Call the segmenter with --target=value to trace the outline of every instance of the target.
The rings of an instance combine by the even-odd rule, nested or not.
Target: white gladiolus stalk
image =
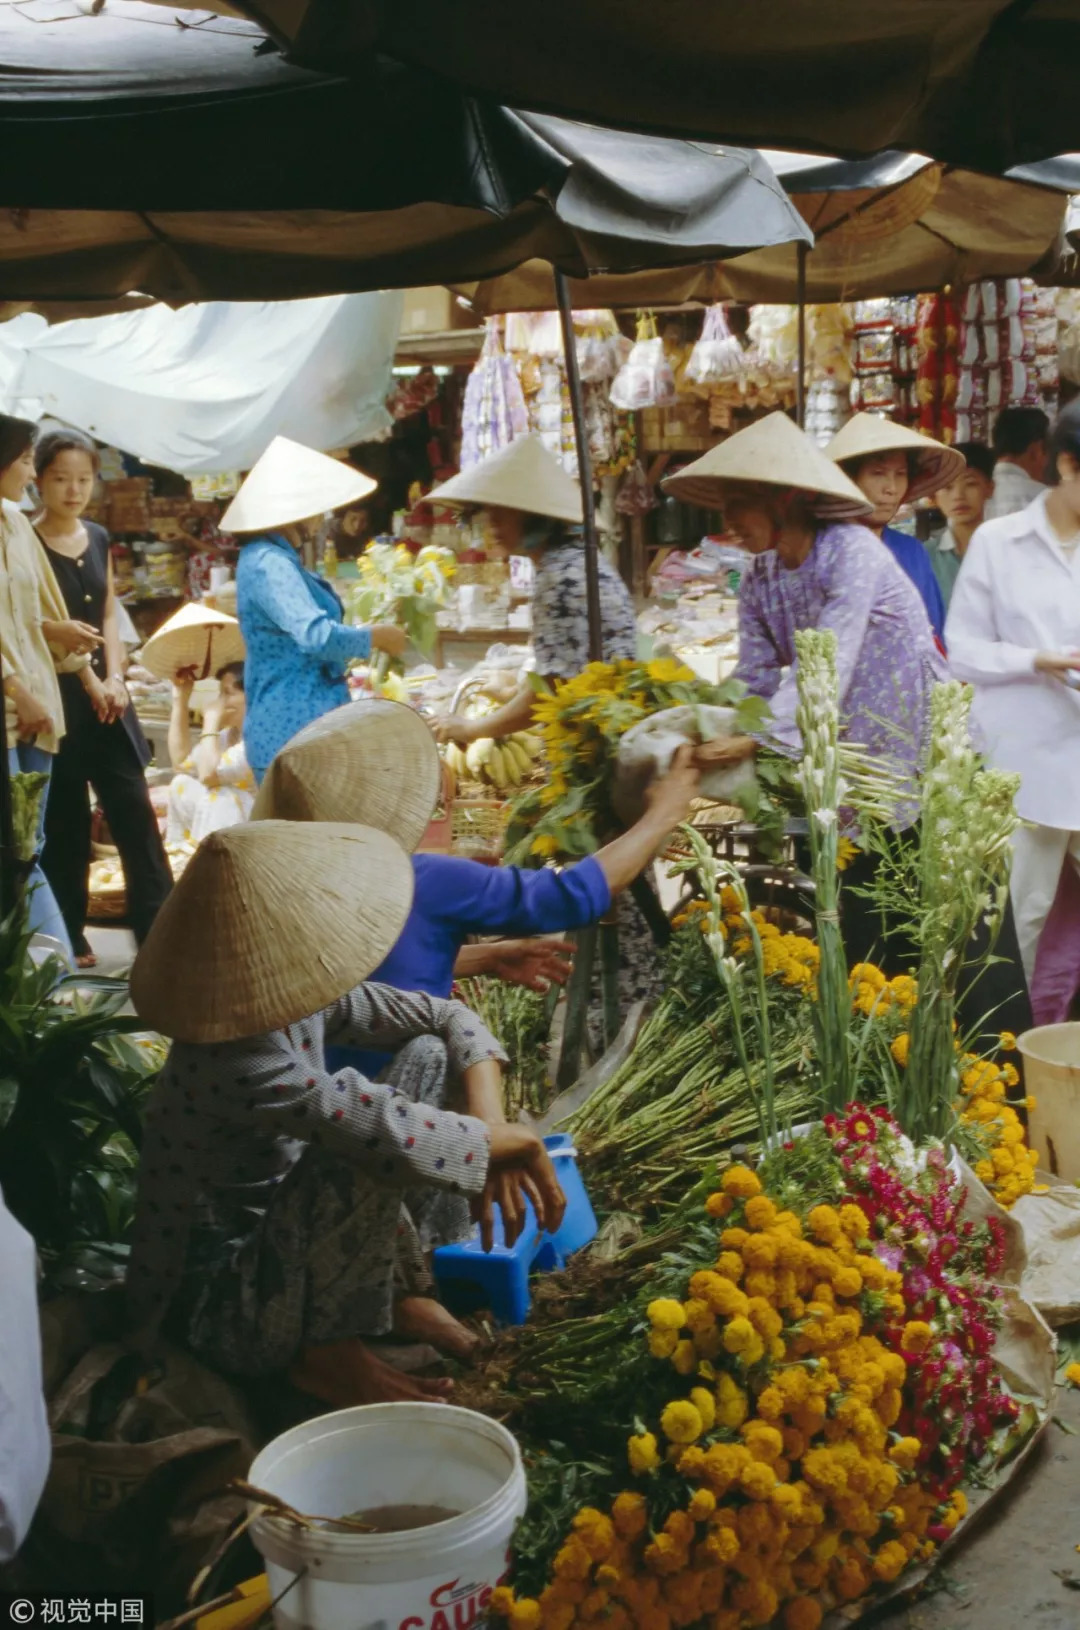
[[[814,1017],[823,1111],[840,1112],[853,1097],[853,1062],[850,1043],[851,1007],[846,957],[839,922],[840,883],[838,867],[839,813],[841,793],[838,690],[835,635],[831,631],[807,630],[796,633],[798,706],[796,716],[804,750],[796,775],[807,806],[812,877],[815,885],[815,912],[820,961]],[[845,796],[851,796],[851,784],[858,776],[850,770],[844,777]]]
[[[763,1148],[775,1147],[779,1139],[773,1042],[761,939],[754,921],[743,878],[734,866],[717,858],[697,830],[688,825],[680,829],[691,853],[676,864],[674,870],[691,873],[700,885],[709,909],[705,937],[718,975],[730,1003],[735,1050],[752,1097]],[[723,925],[721,889],[729,886],[738,897],[739,912],[752,946],[752,957],[743,961],[727,954]]]

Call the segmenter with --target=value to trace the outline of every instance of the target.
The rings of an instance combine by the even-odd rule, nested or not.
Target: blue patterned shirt
[[[272,533],[242,547],[237,568],[237,612],[246,647],[245,683],[246,705],[244,740],[247,758],[257,781],[261,782],[275,754],[306,724],[350,700],[344,673],[350,661],[368,659],[371,649],[370,629],[345,626],[342,603],[329,584],[303,567],[299,556],[284,536]]]

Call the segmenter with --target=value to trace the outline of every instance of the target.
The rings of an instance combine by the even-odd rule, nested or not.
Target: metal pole
[[[569,285],[564,274],[556,269],[555,280],[575,435],[583,509],[586,580],[586,596],[590,661],[603,661],[603,641],[599,581],[599,550],[594,497],[594,489],[585,416],[583,392],[577,358]]]
[[[805,420],[806,333],[806,283],[809,246],[801,240],[797,245],[797,328],[798,336],[797,351],[796,412],[798,426],[803,427]]]

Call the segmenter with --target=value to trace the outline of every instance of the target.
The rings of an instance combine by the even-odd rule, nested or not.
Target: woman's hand
[[[31,740],[38,736],[52,733],[54,724],[51,714],[32,694],[20,680],[11,678],[4,689],[15,705],[17,735],[20,740]]]
[[[110,721],[121,718],[130,704],[130,698],[124,681],[116,675],[105,681],[103,689],[109,706]]]
[[[518,1123],[500,1123],[491,1127],[490,1159],[487,1184],[475,1207],[475,1213],[480,1224],[483,1250],[489,1251],[493,1244],[493,1205],[497,1200],[502,1214],[506,1244],[512,1245],[520,1235],[525,1223],[525,1197],[533,1204],[539,1230],[553,1232],[561,1225],[566,1202],[549,1155],[539,1135],[530,1128]]]
[[[694,798],[698,796],[700,776],[697,757],[698,749],[689,743],[677,749],[666,774],[650,784],[645,793],[646,808],[670,831],[681,824],[689,815]]]
[[[739,735],[735,736],[721,736],[701,744],[694,750],[693,763],[700,770],[721,767],[732,767],[753,757],[757,750],[757,744],[750,736]]]
[[[74,619],[59,620],[42,620],[42,631],[47,641],[51,644],[60,646],[70,654],[81,655],[88,654],[104,644],[103,636],[90,624]]]
[[[434,726],[436,740],[441,743],[454,742],[465,746],[478,739],[482,735],[481,721],[467,718],[462,715],[449,715]]]
[[[489,976],[540,993],[546,993],[551,985],[565,985],[573,966],[574,945],[570,942],[540,938],[504,941],[491,945],[484,972]]]
[[[1080,672],[1080,651],[1068,653],[1040,652],[1035,658],[1035,671],[1064,681],[1069,674]]]
[[[193,691],[195,682],[194,668],[186,668],[177,671],[174,675],[172,681],[176,698],[185,702],[189,701]]]
[[[87,666],[80,674],[82,684],[87,693],[99,722],[109,723],[112,717],[111,708],[106,688],[91,667]]]
[[[393,624],[376,624],[371,627],[371,649],[381,651],[395,659],[403,656],[408,644],[408,637],[404,630]]]

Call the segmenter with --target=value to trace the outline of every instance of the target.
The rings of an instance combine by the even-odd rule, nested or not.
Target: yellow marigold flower
[[[698,1365],[698,1356],[694,1344],[691,1340],[685,1339],[679,1341],[671,1358],[671,1362],[678,1374],[687,1377],[695,1373]]]
[[[839,1210],[839,1221],[842,1232],[848,1240],[857,1243],[869,1237],[869,1223],[861,1207],[852,1203],[844,1203]]]
[[[716,1322],[716,1315],[707,1301],[697,1298],[690,1298],[684,1305],[684,1311],[686,1328],[695,1333],[711,1328]]]
[[[747,1227],[756,1230],[766,1229],[777,1217],[777,1206],[767,1195],[760,1194],[747,1199],[744,1210]]]
[[[811,1596],[801,1596],[792,1599],[785,1606],[783,1618],[783,1630],[818,1630],[822,1623],[823,1611],[817,1600]]]
[[[617,1532],[623,1539],[632,1539],[643,1533],[648,1523],[646,1500],[640,1493],[626,1491],[616,1496],[612,1508],[612,1519]]]
[[[740,1252],[751,1236],[746,1230],[735,1226],[724,1229],[720,1237],[720,1244],[722,1249]]]
[[[726,1193],[718,1192],[709,1196],[706,1201],[705,1210],[709,1216],[718,1219],[727,1217],[733,1209],[734,1205],[733,1197]]]
[[[1002,1076],[1007,1087],[1012,1088],[1016,1087],[1019,1083],[1020,1079],[1019,1073],[1014,1065],[1007,1063],[1002,1072]]]
[[[688,1513],[695,1522],[703,1522],[713,1515],[716,1509],[716,1496],[708,1489],[703,1488],[695,1491],[688,1508]]]
[[[686,1312],[682,1303],[674,1298],[660,1298],[651,1302],[646,1309],[646,1316],[649,1322],[655,1329],[672,1330],[677,1331],[683,1328],[687,1322]]]
[[[833,1207],[824,1204],[813,1207],[807,1218],[808,1225],[816,1238],[828,1243],[841,1237],[842,1231],[839,1216]]]
[[[749,1411],[749,1404],[745,1394],[737,1389],[734,1396],[719,1401],[717,1411],[717,1424],[729,1430],[736,1430],[746,1421]]]
[[[715,1424],[716,1412],[716,1401],[715,1394],[710,1390],[703,1387],[696,1387],[691,1389],[690,1400],[701,1416],[704,1432],[711,1431]]]
[[[1033,1094],[1028,1094],[1024,1101],[1025,1108],[1030,1112],[1037,1109],[1037,1099]]]
[[[1017,1049],[1017,1037],[1010,1031],[1003,1031],[1000,1036],[999,1041],[1001,1050],[1007,1052],[1015,1052]]]
[[[753,1343],[756,1337],[756,1332],[748,1317],[739,1315],[729,1319],[724,1329],[722,1337],[724,1348],[732,1354],[744,1353]]]
[[[557,1578],[575,1581],[585,1581],[592,1571],[592,1559],[584,1545],[577,1536],[573,1535],[557,1553],[552,1564],[552,1571]]]
[[[884,990],[888,982],[880,968],[870,963],[857,963],[851,969],[849,975],[849,984],[852,988],[859,983],[869,984],[876,991]]]
[[[909,1321],[904,1327],[902,1338],[902,1346],[905,1351],[918,1355],[924,1353],[930,1345],[933,1339],[933,1332],[931,1326],[924,1321]]]
[[[661,1464],[655,1434],[647,1433],[631,1436],[628,1442],[629,1462],[631,1471],[637,1476],[654,1471]]]
[[[883,1545],[874,1558],[873,1567],[874,1575],[880,1582],[891,1583],[897,1579],[908,1563],[908,1554],[904,1546],[894,1539]]]
[[[734,1282],[739,1280],[743,1277],[744,1267],[742,1256],[735,1250],[723,1250],[717,1258],[716,1270],[721,1276]]]
[[[515,1598],[513,1590],[506,1586],[497,1586],[492,1592],[489,1603],[490,1612],[499,1617],[508,1617],[514,1606]]]
[[[685,1445],[692,1444],[700,1438],[704,1430],[704,1425],[701,1414],[694,1404],[688,1400],[676,1400],[668,1405],[662,1413],[660,1424],[663,1432],[670,1442]]]
[[[785,1411],[785,1399],[779,1388],[774,1385],[770,1385],[763,1390],[757,1400],[757,1408],[759,1416],[765,1421],[772,1422],[779,1420]]]
[[[594,1561],[605,1561],[615,1547],[616,1537],[614,1526],[610,1518],[595,1508],[585,1507],[578,1512],[573,1521],[573,1526]]]
[[[718,1527],[712,1529],[704,1542],[703,1548],[708,1560],[722,1566],[727,1566],[736,1559],[740,1550],[740,1542],[738,1536],[733,1529],[726,1527]]]
[[[1080,1387],[1080,1363],[1071,1363],[1065,1371],[1065,1379],[1071,1386]]]
[[[733,1165],[722,1175],[721,1184],[723,1191],[737,1199],[748,1199],[761,1194],[761,1183],[756,1174],[744,1165]]]
[[[890,1046],[891,1055],[898,1065],[907,1068],[910,1050],[910,1035],[905,1032],[895,1037]]]
[[[648,1342],[651,1355],[658,1359],[670,1358],[674,1352],[679,1342],[678,1331],[671,1329],[652,1329],[649,1334]]]
[[[778,1259],[781,1242],[772,1232],[749,1235],[742,1249],[743,1260],[748,1267],[760,1269],[769,1269],[775,1266]]]
[[[780,1459],[783,1451],[783,1435],[774,1427],[754,1419],[741,1428],[741,1436],[751,1456],[756,1460],[772,1464]]]
[[[766,1500],[776,1486],[777,1479],[773,1467],[764,1461],[752,1460],[739,1471],[739,1486],[750,1499],[759,1501]]]
[[[515,1601],[509,1616],[510,1630],[540,1630],[542,1615],[539,1602],[532,1598],[524,1597]]]
[[[863,1283],[862,1275],[856,1267],[841,1267],[833,1274],[832,1287],[839,1296],[846,1298],[853,1298],[861,1294]]]

